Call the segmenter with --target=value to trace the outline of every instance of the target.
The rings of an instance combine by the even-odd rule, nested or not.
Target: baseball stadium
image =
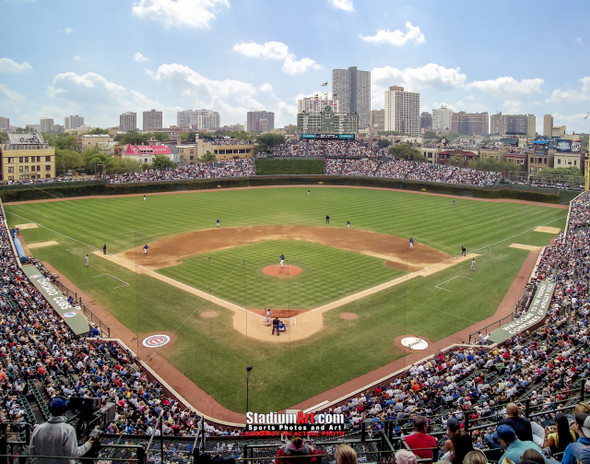
[[[384,462],[403,445],[417,414],[428,417],[431,434],[444,444],[447,421],[456,417],[485,452],[489,462],[499,461],[498,449],[486,448],[485,435],[493,432],[508,403],[516,403],[529,420],[544,423],[558,410],[570,413],[584,400],[588,371],[587,226],[590,198],[584,193],[551,189],[526,189],[503,183],[500,175],[484,181],[458,168],[442,180],[422,173],[420,178],[400,174],[399,167],[373,165],[371,160],[321,160],[321,173],[261,175],[262,164],[232,166],[231,175],[189,179],[103,178],[82,182],[26,184],[2,188],[2,285],[3,429],[4,456],[17,455],[28,443],[30,428],[50,417],[46,404],[55,396],[77,397],[74,420],[86,427],[100,427],[100,462],[190,462],[205,451],[221,460],[268,462],[284,438],[277,420],[265,423],[261,433],[252,432],[247,414],[302,413],[312,418],[336,417],[343,420],[337,434],[315,437],[314,446],[330,457],[337,443],[350,443],[363,462]]]

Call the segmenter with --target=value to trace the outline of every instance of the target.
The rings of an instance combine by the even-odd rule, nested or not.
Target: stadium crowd
[[[173,169],[140,171],[131,173],[123,174],[109,175],[105,177],[106,181],[111,184],[179,180],[206,179],[213,178],[253,176],[257,174],[253,160],[249,159],[232,159],[210,163],[200,163],[182,166],[178,166]]]
[[[495,185],[501,178],[502,174],[498,172],[476,170],[467,168],[463,168],[447,165],[434,165],[429,163],[404,160],[381,160],[370,158],[353,159],[339,158],[334,158],[325,160],[325,174],[332,175],[367,176],[424,181],[487,187]]]
[[[274,149],[273,154],[274,157],[311,157],[334,158],[356,158],[379,157],[386,156],[387,152],[387,148],[380,148],[376,140],[328,140],[306,139],[300,139],[298,140],[285,142]]]

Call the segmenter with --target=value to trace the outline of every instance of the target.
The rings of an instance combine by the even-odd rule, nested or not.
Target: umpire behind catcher
[[[86,454],[91,448],[94,440],[91,436],[87,442],[80,446],[77,444],[76,432],[73,426],[67,423],[67,419],[64,414],[68,408],[68,402],[64,399],[59,397],[53,399],[50,404],[49,409],[52,416],[48,421],[38,426],[32,433],[29,449],[27,454],[33,456],[47,456],[37,458],[40,464],[60,463],[71,464],[75,463],[74,458]]]

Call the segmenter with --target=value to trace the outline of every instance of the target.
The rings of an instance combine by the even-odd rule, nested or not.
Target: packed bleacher
[[[387,155],[387,148],[380,148],[378,144],[377,140],[328,140],[306,139],[301,139],[294,141],[288,141],[275,148],[273,152],[273,157],[310,157],[333,158],[366,158],[381,157]]]
[[[502,174],[498,172],[484,171],[447,165],[434,165],[427,162],[420,162],[404,160],[381,160],[370,158],[351,159],[343,158],[326,159],[325,166],[325,174],[330,175],[365,176],[412,180],[487,187],[493,186],[502,178]]]
[[[200,163],[182,166],[178,166],[173,169],[140,171],[131,173],[106,176],[106,181],[111,184],[178,180],[206,179],[213,178],[254,176],[257,173],[252,159],[232,159],[213,163]]]

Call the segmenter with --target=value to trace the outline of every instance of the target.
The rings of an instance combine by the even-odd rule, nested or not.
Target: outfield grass
[[[226,407],[239,411],[245,410],[245,365],[256,366],[250,378],[250,409],[261,412],[287,407],[338,384],[393,361],[403,354],[392,342],[398,335],[411,333],[436,341],[493,314],[527,255],[526,251],[507,248],[511,242],[545,245],[552,236],[531,231],[537,225],[564,227],[567,210],[509,203],[490,203],[457,198],[454,206],[450,198],[380,190],[335,188],[312,188],[308,197],[306,187],[203,192],[172,195],[150,195],[145,203],[141,197],[89,199],[20,205],[4,205],[9,225],[38,221],[44,228],[21,231],[27,243],[56,240],[60,245],[33,250],[36,256],[51,263],[81,289],[110,310],[124,324],[140,336],[162,332],[175,333],[175,342],[159,351]],[[310,339],[278,346],[252,340],[232,330],[231,312],[142,275],[138,275],[92,255],[90,268],[83,268],[83,256],[107,241],[109,252],[115,253],[177,233],[214,227],[219,216],[223,227],[262,224],[321,225],[327,227],[344,227],[347,220],[356,228],[405,237],[457,256],[462,245],[480,254],[475,274],[468,271],[469,263],[460,264],[432,276],[415,279],[323,315],[326,330]],[[314,260],[313,271],[328,274],[336,271],[322,257],[334,252],[328,248],[304,244],[301,254]],[[217,276],[198,269],[198,256],[185,261],[186,266],[195,266],[195,274],[183,277],[204,286],[204,290],[218,286],[226,271],[220,269]],[[214,258],[229,265],[246,251],[236,249],[216,252]],[[268,253],[276,265],[276,251],[270,243],[251,246],[253,255]],[[373,264],[372,258],[354,265],[352,280],[360,279]],[[249,292],[242,275],[232,280],[232,293]],[[110,274],[129,283],[125,288],[113,289],[120,284],[100,274]],[[325,290],[311,286],[307,290],[311,301]],[[214,309],[220,316],[214,319],[204,319],[197,315]],[[340,312],[355,312],[359,317],[353,320],[339,318]],[[448,279],[447,292],[434,287]],[[330,226],[323,225],[326,213],[332,217]],[[259,304],[247,294],[245,301],[254,306]],[[178,272],[184,265],[164,272]]]

